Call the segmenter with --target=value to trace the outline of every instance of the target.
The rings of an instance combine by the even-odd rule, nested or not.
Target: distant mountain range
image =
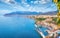
[[[17,12],[12,12],[4,15],[4,16],[15,15],[56,15],[57,13],[57,11],[48,12],[44,13],[40,12],[36,12],[24,11],[15,11]]]

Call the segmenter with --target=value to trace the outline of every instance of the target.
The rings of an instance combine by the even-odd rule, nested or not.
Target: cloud
[[[44,4],[48,3],[44,0],[39,1],[40,4]]]
[[[0,0],[0,1],[5,3],[9,5],[10,5],[10,6],[13,10],[17,9],[15,10],[20,10],[24,8],[20,5],[19,6],[19,2],[18,4],[15,0]],[[27,6],[28,6],[28,5],[27,4]],[[8,7],[8,6],[7,5],[7,7]]]
[[[15,4],[16,4],[15,0],[0,0],[0,1],[10,5]]]
[[[46,6],[42,6],[41,4],[45,4],[49,1],[51,0],[45,0],[33,1],[35,2],[31,1],[31,3],[38,4],[38,2],[40,6],[41,5],[41,7],[37,5],[35,6],[32,5],[34,4],[31,5],[26,2],[23,0],[21,1],[23,1],[21,6],[21,3],[19,3],[14,0],[8,0],[4,1],[6,0],[1,0],[1,1],[6,3],[10,5],[11,5],[12,9],[12,10],[17,11],[32,11],[43,12],[50,11],[54,11],[52,9],[56,10],[56,9],[52,7],[54,6],[55,8],[55,5],[52,5],[51,3],[51,8],[49,5],[49,8],[47,4]],[[14,2],[13,4],[11,3]],[[45,7],[47,6],[48,8]],[[7,5],[7,7],[8,7],[8,6]]]
[[[49,0],[40,0],[39,3],[41,4],[45,4],[51,1]]]

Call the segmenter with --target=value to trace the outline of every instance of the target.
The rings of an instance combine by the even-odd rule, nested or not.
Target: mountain
[[[50,11],[52,12],[48,12],[40,14],[41,15],[55,15],[59,12],[57,11]]]
[[[57,13],[57,11],[48,12],[44,13],[40,12],[36,12],[24,11],[15,11],[17,12],[13,12],[3,15],[5,16],[16,15],[56,15]]]

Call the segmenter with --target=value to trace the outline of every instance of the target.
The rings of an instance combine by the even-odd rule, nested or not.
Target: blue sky
[[[54,11],[58,10],[57,9],[55,5],[52,1],[53,0],[0,0],[0,9],[1,13],[2,11],[7,13],[7,12],[20,11],[32,11],[43,12]]]

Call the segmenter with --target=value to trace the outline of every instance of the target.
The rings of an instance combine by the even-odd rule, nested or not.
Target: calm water
[[[23,17],[6,17],[0,16],[0,38],[40,38],[40,36],[35,30],[34,24],[34,20],[32,19],[27,18]]]

